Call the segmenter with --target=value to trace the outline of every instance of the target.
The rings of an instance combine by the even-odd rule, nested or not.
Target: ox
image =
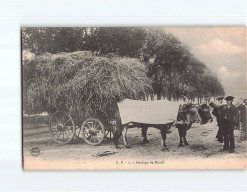
[[[185,97],[187,101],[183,105],[178,102],[173,102],[165,100],[149,101],[141,101],[126,99],[118,103],[115,114],[115,121],[113,122],[115,127],[113,139],[117,148],[118,146],[118,140],[122,135],[125,147],[129,147],[127,139],[127,132],[129,128],[137,127],[142,129],[143,144],[148,142],[147,135],[147,131],[149,127],[152,127],[161,130],[161,146],[162,150],[166,150],[166,134],[170,134],[172,130],[172,126],[176,126],[178,129],[180,138],[180,142],[179,146],[188,145],[186,138],[186,132],[191,126],[192,122],[194,122],[197,117],[197,109],[190,103],[188,103],[188,99]]]

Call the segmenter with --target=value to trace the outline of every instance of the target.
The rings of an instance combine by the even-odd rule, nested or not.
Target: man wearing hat
[[[219,128],[217,133],[216,137],[220,143],[223,143],[222,125],[221,109],[223,104],[223,100],[224,98],[225,97],[221,96],[217,98],[216,97],[217,102],[216,107],[213,109],[212,114],[216,117],[217,121],[217,124]]]
[[[227,96],[225,99],[227,103],[226,105],[223,105],[222,112],[222,116],[224,117],[222,121],[222,132],[224,140],[224,145],[223,150],[229,150],[230,154],[234,152],[235,145],[234,140],[234,130],[238,128],[239,128],[239,112],[237,108],[232,104],[234,97],[232,96]]]
[[[218,118],[217,118],[220,122],[220,126],[224,141],[223,151],[228,151],[233,154],[235,146],[234,141],[234,129],[240,128],[239,127],[239,112],[237,108],[232,104],[234,97],[232,96],[227,96],[225,99],[227,103],[226,105],[222,105],[218,106],[212,102],[209,104],[215,109],[217,109],[218,114]]]
[[[243,105],[242,103],[238,108],[240,112],[240,116],[241,132],[241,140],[247,140],[247,117],[246,113],[247,109],[247,99],[244,99],[243,101]]]

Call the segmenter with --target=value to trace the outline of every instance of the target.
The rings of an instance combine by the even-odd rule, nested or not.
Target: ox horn
[[[180,96],[184,98],[186,103],[189,103],[189,100],[186,96],[182,95]]]

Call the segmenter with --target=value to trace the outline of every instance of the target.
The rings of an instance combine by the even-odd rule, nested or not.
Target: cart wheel
[[[105,135],[105,131],[104,126],[100,120],[93,118],[89,118],[84,121],[81,128],[81,132],[82,137],[87,144],[96,146],[97,145],[101,144],[103,142]]]
[[[70,142],[73,138],[75,134],[75,125],[73,120],[71,116],[70,115],[63,112],[58,112],[56,113],[50,117],[49,125],[50,131],[51,134],[54,141],[60,144],[66,144]]]
[[[82,140],[84,140],[82,136],[81,129],[81,127],[80,126],[76,126],[75,129],[75,135],[74,135],[77,139]]]

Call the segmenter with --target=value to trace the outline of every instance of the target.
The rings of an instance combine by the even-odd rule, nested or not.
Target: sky
[[[218,77],[225,89],[226,95],[232,95],[238,97],[247,97],[246,88],[246,48],[246,43],[247,35],[245,27],[164,27],[163,30],[174,35],[185,45],[189,47],[191,52],[196,57],[201,61],[205,63]]]

